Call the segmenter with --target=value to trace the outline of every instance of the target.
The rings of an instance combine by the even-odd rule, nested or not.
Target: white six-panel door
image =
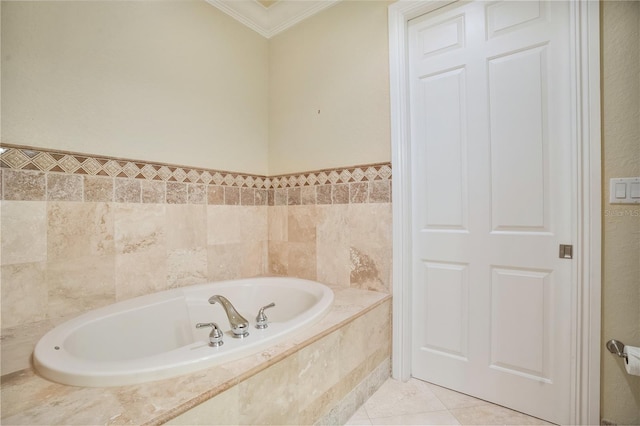
[[[416,377],[557,423],[570,422],[570,353],[572,260],[559,258],[559,244],[573,244],[572,221],[576,214],[572,172],[571,95],[569,51],[569,4],[563,1],[541,2],[504,1],[456,3],[409,21],[410,137],[411,141],[413,274],[412,295],[412,374]]]

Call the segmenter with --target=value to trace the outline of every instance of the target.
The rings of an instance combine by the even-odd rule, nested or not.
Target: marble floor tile
[[[448,409],[471,407],[490,404],[489,402],[479,399],[442,387],[429,383],[425,383],[429,388],[445,406]]]
[[[463,425],[548,425],[552,424],[536,418],[499,406],[491,404],[473,407],[452,409],[450,411],[458,420]]]
[[[363,405],[362,407],[359,408],[345,424],[345,426],[371,426],[372,423]]]
[[[366,401],[364,405],[367,412],[370,418],[387,417],[399,415],[445,410],[446,408],[430,389],[424,383],[414,379],[404,382],[390,379],[381,386],[379,390]]]
[[[395,416],[371,419],[371,424],[374,425],[449,425],[460,425],[456,418],[447,410],[443,410],[441,411],[437,411],[412,414],[404,414],[399,416]]]
[[[406,382],[389,379],[358,410],[347,422],[346,425],[502,425],[550,425],[551,423],[463,394],[413,378]]]

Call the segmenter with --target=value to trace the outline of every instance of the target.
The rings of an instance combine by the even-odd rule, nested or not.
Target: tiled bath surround
[[[7,385],[23,382],[29,388],[37,378],[29,369],[29,356],[36,341],[53,326],[80,313],[124,299],[161,290],[203,282],[271,274],[315,279],[342,288],[372,289],[388,293],[391,286],[391,169],[389,163],[274,177],[246,175],[34,149],[5,145],[0,157],[2,322],[2,373]],[[273,381],[284,385],[288,405],[280,407],[266,400],[269,410],[248,411],[238,400],[224,411],[240,422],[254,423],[263,417],[300,422],[346,420],[389,374],[390,336],[389,301],[381,307],[262,371],[253,367],[251,375],[235,379],[240,383],[213,399],[238,398],[255,388],[270,388]],[[22,419],[29,423],[42,415],[49,421],[54,413],[34,400],[35,410]],[[373,320],[379,340],[371,341],[362,322]],[[140,420],[156,418],[153,424],[172,418],[141,413]],[[91,404],[90,400],[71,398],[71,405]],[[304,367],[302,363],[317,362],[321,372]],[[42,386],[51,387],[69,388],[43,381]],[[128,420],[117,416],[112,419],[116,424]],[[147,409],[128,405],[125,410]]]
[[[167,423],[182,424],[341,424],[389,377],[391,326],[390,321],[391,299],[389,294],[333,286],[335,297],[330,313],[316,324],[295,334],[290,338],[253,355],[196,372],[169,379],[129,386],[93,388],[60,385],[41,378],[29,368],[2,377],[2,424],[46,425],[129,424],[154,425]]]
[[[390,347],[387,343],[391,338],[390,315],[390,300],[386,302],[348,324],[275,364],[236,386],[210,399],[167,423],[173,425],[253,425],[272,424],[279,425],[344,424],[366,400],[390,377]]]
[[[282,176],[268,177],[156,164],[4,145],[0,160],[1,221],[2,335],[2,374],[27,367],[28,354],[13,353],[15,339],[37,339],[44,332],[63,320],[94,308],[132,297],[161,290],[204,282],[271,274],[316,279],[327,284],[389,292],[391,285],[391,169],[389,163]]]

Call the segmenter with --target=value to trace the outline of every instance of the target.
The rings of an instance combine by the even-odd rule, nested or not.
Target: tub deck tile
[[[40,378],[31,367],[3,376],[0,391],[2,410],[1,424],[51,425],[56,424],[75,425],[98,424],[137,424],[152,425],[164,423],[252,377],[303,348],[310,345],[390,299],[388,294],[345,288],[333,288],[335,297],[331,311],[318,323],[308,329],[297,333],[292,339],[240,360],[174,378],[128,386],[101,388],[76,387],[59,384]]]

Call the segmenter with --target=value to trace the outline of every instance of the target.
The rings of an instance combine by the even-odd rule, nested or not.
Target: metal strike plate
[[[572,259],[572,255],[573,247],[574,246],[570,245],[561,244],[559,250],[559,257],[563,259]]]

